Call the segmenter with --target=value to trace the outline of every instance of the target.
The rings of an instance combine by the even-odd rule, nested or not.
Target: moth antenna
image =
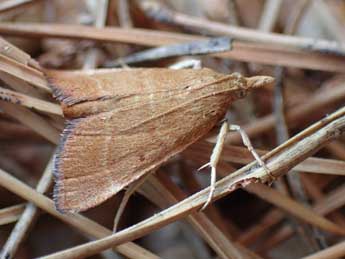
[[[275,80],[274,79],[273,77],[267,76],[255,76],[247,78],[246,77],[247,84],[247,88],[255,88],[264,87],[268,87],[273,85]]]

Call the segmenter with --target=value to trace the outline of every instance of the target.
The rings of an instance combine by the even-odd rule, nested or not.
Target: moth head
[[[240,75],[236,73],[235,73],[231,75],[235,77],[232,83],[233,87],[233,92],[236,97],[235,98],[235,99],[239,99],[244,98],[251,89],[262,87],[268,87],[272,86],[274,82],[274,78],[273,78],[269,76],[255,76],[247,78]]]

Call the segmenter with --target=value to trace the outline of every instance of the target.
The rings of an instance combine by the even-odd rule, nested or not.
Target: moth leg
[[[216,178],[216,165],[217,165],[220,158],[221,152],[222,152],[225,141],[225,139],[229,129],[229,126],[227,122],[224,122],[217,137],[217,141],[210,158],[210,162],[206,164],[199,168],[199,170],[209,166],[211,167],[211,175],[210,190],[208,198],[206,202],[201,209],[202,210],[203,210],[209,205],[212,200],[213,195],[215,190]]]
[[[272,181],[274,181],[276,177],[272,175],[272,174],[268,167],[257,153],[253,147],[250,141],[248,136],[245,132],[240,126],[236,125],[229,125],[229,130],[231,131],[235,131],[239,132],[242,138],[243,143],[252,154],[255,159],[258,163],[269,175],[272,179]]]
[[[231,125],[227,122],[224,122],[217,137],[217,141],[211,155],[210,162],[206,164],[199,168],[199,170],[209,166],[211,167],[211,175],[210,192],[208,198],[206,202],[201,209],[202,211],[209,205],[212,200],[213,195],[215,190],[216,176],[216,166],[219,161],[220,157],[225,141],[226,136],[229,131],[235,131],[239,132],[242,138],[244,144],[252,154],[257,161],[260,166],[268,173],[273,180],[276,178],[272,174],[269,169],[257,153],[253,147],[250,141],[248,136],[245,132],[240,126],[236,125]]]
[[[113,230],[114,234],[117,230],[117,228],[122,215],[129,200],[133,193],[135,193],[146,180],[146,179],[152,174],[148,173],[146,174],[138,180],[129,186],[127,190],[126,190],[121,202],[117,211],[114,219]]]

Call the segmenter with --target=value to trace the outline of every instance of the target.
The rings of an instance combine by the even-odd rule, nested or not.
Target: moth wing
[[[222,118],[231,99],[227,93],[217,95],[211,94],[206,95],[201,91],[196,91],[190,96],[189,86],[198,86],[201,80],[205,83],[211,83],[222,76],[207,69],[178,71],[163,69],[146,70],[136,70],[136,73],[131,70],[113,73],[108,72],[90,76],[80,75],[74,73],[63,75],[50,75],[55,88],[54,92],[59,92],[60,100],[65,104],[64,113],[70,118],[64,131],[56,157],[54,170],[56,181],[54,194],[57,208],[63,211],[81,211],[95,206],[109,198],[145,174],[188,146],[206,133]],[[119,97],[108,101],[104,96]]]
[[[218,77],[223,76],[209,69],[205,68],[196,70],[188,69],[175,70],[163,68],[145,69],[136,68],[138,69],[101,69],[85,71],[62,71],[46,70],[45,74],[55,97],[66,106],[72,106],[76,104],[91,101],[104,100],[116,97],[119,99],[138,94],[144,95],[158,92],[180,90],[195,85],[201,85],[202,83],[214,81]]]
[[[132,127],[123,127],[121,121],[128,120],[128,114],[108,112],[69,121],[63,133],[63,138],[55,158],[55,164],[54,173],[56,180],[54,195],[57,208],[63,211],[82,211],[95,206],[109,198],[148,172],[161,164],[174,155],[180,152],[200,137],[208,132],[223,115],[213,117],[205,123],[204,114],[199,108],[189,109],[181,108],[164,116],[160,116],[140,122]],[[199,105],[195,101],[193,105]]]

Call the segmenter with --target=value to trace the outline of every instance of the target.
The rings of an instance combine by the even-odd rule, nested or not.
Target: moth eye
[[[238,91],[237,94],[238,98],[242,98],[246,96],[246,91],[242,90]]]

